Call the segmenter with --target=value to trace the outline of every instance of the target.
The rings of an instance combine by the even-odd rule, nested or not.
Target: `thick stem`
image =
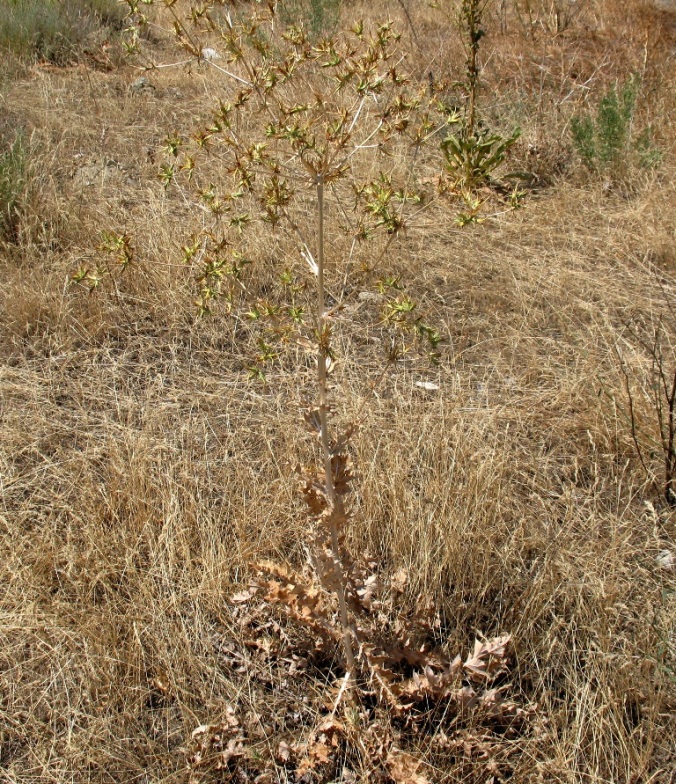
[[[325,316],[324,266],[324,179],[322,174],[317,174],[318,240],[317,265],[318,310],[317,315],[318,350],[317,360],[318,366],[320,432],[325,474],[325,489],[330,506],[335,507],[337,501],[333,474],[327,422],[328,408],[327,371],[328,345],[325,330],[326,323]],[[355,663],[345,590],[345,578],[340,556],[339,533],[335,522],[330,523],[331,544],[333,555],[333,564],[337,580],[337,592],[343,637],[343,645],[347,670],[351,682],[355,676]]]

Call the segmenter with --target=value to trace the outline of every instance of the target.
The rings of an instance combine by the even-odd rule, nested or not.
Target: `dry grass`
[[[675,24],[669,14],[647,11],[641,3],[586,2],[582,12],[560,36],[541,28],[531,37],[510,11],[500,34],[499,3],[489,27],[483,107],[505,132],[518,122],[525,130],[514,161],[539,175],[525,207],[460,231],[447,204],[437,200],[389,254],[383,272],[398,275],[446,336],[441,366],[433,371],[404,363],[375,394],[354,444],[358,476],[352,544],[375,555],[383,574],[408,569],[410,596],[433,595],[441,615],[440,640],[449,651],[466,651],[475,634],[512,633],[515,645],[511,673],[517,696],[540,707],[531,733],[494,750],[514,782],[663,783],[674,782],[676,573],[655,561],[661,550],[676,551],[676,514],[653,491],[632,445],[618,346],[639,389],[649,369],[649,357],[625,330],[629,318],[654,319],[676,303],[676,135],[668,119],[676,110]],[[170,69],[148,75],[157,89],[138,94],[129,89],[138,74],[127,65],[108,71],[37,66],[2,88],[3,133],[24,127],[34,169],[16,242],[0,249],[0,737],[0,767],[7,782],[185,781],[185,747],[195,726],[220,719],[231,704],[251,728],[261,754],[302,733],[323,709],[321,680],[257,658],[239,672],[240,633],[228,596],[249,577],[251,563],[265,557],[302,563],[303,519],[291,476],[294,463],[311,460],[312,444],[298,436],[299,400],[313,386],[311,369],[291,358],[271,369],[266,387],[247,380],[252,337],[225,316],[195,324],[192,279],[180,269],[180,246],[196,227],[195,218],[156,178],[158,150],[168,130],[189,132],[224,88],[211,72]],[[661,167],[615,189],[583,173],[570,154],[569,117],[634,68],[644,75],[638,123],[651,122],[665,155]],[[361,304],[336,340],[345,359],[336,380],[337,418],[350,421],[379,371],[361,315]],[[113,288],[92,295],[67,283],[75,269],[96,259],[100,228],[127,231],[138,248],[138,264]],[[439,52],[430,63],[414,48],[420,66],[452,79],[463,71],[459,43],[431,9],[420,9],[413,18],[424,51]],[[260,269],[250,287],[262,296],[274,285],[273,256],[298,264],[283,238],[272,252],[262,234],[250,247]],[[435,781],[490,781],[483,762],[457,755],[433,775]],[[649,401],[638,395],[639,416],[646,431],[656,432]],[[398,13],[398,4],[382,3],[374,11]],[[415,386],[422,379],[438,383],[437,392]],[[363,348],[347,342],[352,333],[365,336]]]

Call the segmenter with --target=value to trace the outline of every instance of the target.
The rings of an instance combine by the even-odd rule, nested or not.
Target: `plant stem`
[[[474,137],[475,127],[476,103],[478,88],[479,67],[478,60],[479,41],[482,34],[480,27],[482,14],[482,10],[479,6],[479,0],[465,0],[463,7],[463,13],[468,41],[468,54],[466,64],[466,69],[468,81],[468,108],[465,128],[466,138]]]
[[[316,177],[318,218],[317,232],[318,236],[317,272],[318,306],[317,321],[318,343],[318,370],[320,433],[324,463],[326,495],[332,511],[340,501],[336,496],[329,442],[327,417],[328,411],[327,368],[328,350],[326,330],[324,279],[324,176],[319,172]],[[343,645],[347,669],[350,683],[354,679],[355,665],[345,590],[345,577],[340,557],[339,536],[336,522],[331,517],[329,523],[337,592],[343,637]]]
[[[667,395],[668,411],[667,426],[667,442],[665,450],[665,497],[668,504],[673,507],[676,507],[676,492],[675,488],[676,482],[676,370],[675,370],[672,384],[670,390]]]

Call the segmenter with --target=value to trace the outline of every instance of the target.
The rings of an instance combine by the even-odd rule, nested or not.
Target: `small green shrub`
[[[27,0],[0,0],[0,49],[5,49],[24,59],[42,59],[61,64],[72,60],[92,32],[102,26],[121,28],[125,15],[122,7],[113,0]]]
[[[17,238],[21,201],[26,188],[27,170],[27,150],[23,134],[19,133],[12,144],[5,149],[0,149],[0,240],[14,242]]]
[[[631,166],[636,164],[644,168],[656,165],[661,160],[661,152],[652,142],[652,130],[649,126],[636,135],[634,131],[634,118],[640,83],[638,76],[632,75],[621,89],[613,88],[600,100],[595,118],[589,115],[582,117],[577,116],[572,119],[571,128],[574,145],[584,164],[592,171],[623,176]]]

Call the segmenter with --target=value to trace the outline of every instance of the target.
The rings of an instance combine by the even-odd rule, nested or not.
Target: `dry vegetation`
[[[676,16],[643,3],[589,0],[556,17],[554,2],[495,0],[486,21],[479,112],[503,134],[522,127],[509,167],[532,173],[520,211],[493,203],[483,223],[458,228],[450,200],[434,194],[370,277],[355,262],[354,294],[335,339],[341,363],[332,381],[337,422],[362,422],[350,445],[356,476],[348,541],[353,552],[369,552],[372,571],[389,590],[378,605],[382,624],[424,619],[420,633],[450,657],[469,654],[475,640],[511,634],[509,661],[496,683],[515,705],[510,720],[477,710],[424,705],[413,720],[367,700],[356,709],[345,698],[332,715],[341,673],[338,648],[316,643],[266,603],[231,601],[251,584],[257,562],[267,559],[304,569],[306,522],[293,477],[296,463],[313,463],[314,444],[299,426],[301,403],[314,389],[312,362],[294,349],[266,368],[266,384],[248,377],[257,337],[243,319],[218,310],[208,319],[195,318],[195,277],[181,261],[181,248],[204,223],[176,189],[164,189],[157,176],[167,133],[190,134],[233,85],[205,64],[148,71],[149,86],[133,85],[142,73],[105,41],[70,65],[6,62],[0,92],[2,150],[21,132],[27,162],[16,217],[0,246],[0,778],[9,782],[120,782],[211,781],[552,782],[667,784],[675,781],[676,639],[676,511],[663,497],[664,461],[652,391],[657,323],[664,371],[673,375],[676,351]],[[589,173],[573,151],[569,123],[634,71],[642,76],[634,123],[652,127],[662,158],[657,168]],[[411,71],[440,80],[462,80],[464,54],[447,8],[420,4],[380,2],[343,2],[342,19],[392,17],[403,32]],[[395,275],[445,337],[438,367],[403,361],[371,392],[381,370],[378,328],[367,327],[366,311],[379,307],[377,280]],[[285,266],[301,281],[308,271],[290,239],[249,231],[247,286],[252,301],[275,296]],[[91,291],[70,281],[74,271],[99,264],[102,229],[127,233],[136,252],[130,268]],[[345,244],[329,211],[331,286],[343,284]],[[148,42],[158,61],[181,60],[168,37]],[[432,156],[420,165],[421,179],[434,180]],[[213,726],[221,728],[226,753],[218,753]]]

